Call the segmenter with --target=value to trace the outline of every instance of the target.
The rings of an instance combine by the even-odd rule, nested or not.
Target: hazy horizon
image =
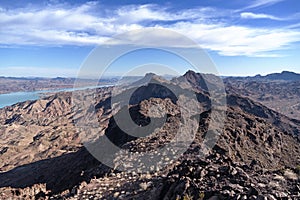
[[[36,79],[34,78],[49,79],[62,78],[71,79],[75,79],[79,77],[72,76],[68,77],[68,76],[30,76],[2,76],[1,74],[0,78],[13,78]],[[235,75],[218,75],[216,76],[223,77],[253,77],[258,75],[265,76],[271,74],[279,74],[288,70],[282,70],[284,71],[280,71],[271,73],[262,74],[248,75],[243,76]],[[130,77],[142,77],[146,75],[148,73],[146,73],[144,74],[140,74],[127,76],[117,75],[102,76],[101,79],[113,78]],[[174,77],[184,75],[184,73],[182,74],[177,75],[167,74],[158,74],[154,73],[155,74],[164,77]],[[96,77],[81,77],[79,78],[88,79],[99,79]],[[300,73],[299,73],[292,71],[287,71],[290,72],[295,73],[300,75]],[[152,72],[147,72],[149,73],[153,73]],[[206,74],[208,73],[204,73],[202,74]]]

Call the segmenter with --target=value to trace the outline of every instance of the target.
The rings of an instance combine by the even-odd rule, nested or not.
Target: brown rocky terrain
[[[154,75],[145,76],[150,82],[139,81],[139,88],[124,88],[117,93],[115,98],[121,102],[115,109],[111,108],[112,94],[113,88],[99,88],[95,93],[91,90],[98,126],[93,133],[91,110],[75,110],[74,105],[74,94],[65,91],[40,100],[23,102],[0,110],[0,157],[3,162],[0,165],[0,199],[300,199],[299,169],[300,161],[299,133],[300,129],[300,121],[292,119],[248,98],[229,90],[226,99],[228,107],[213,107],[212,101],[219,102],[211,97],[213,92],[218,93],[218,86],[213,87],[219,82],[215,76],[210,82],[208,88],[213,88],[210,92],[204,87],[202,75],[189,71],[182,77],[168,81]],[[179,96],[184,97],[190,92],[195,93],[197,102],[191,119],[199,117],[198,126],[193,140],[185,152],[177,158],[176,148],[162,148],[171,142],[178,132],[184,132],[180,127],[184,113],[179,104]],[[83,146],[85,136],[92,137],[90,147],[101,147],[101,154],[106,154],[106,138],[123,150],[113,152],[112,167],[107,167],[92,156],[87,146]],[[117,123],[118,116],[123,116],[123,112],[128,112],[136,125],[127,127],[131,131],[135,132],[156,121],[160,123],[164,118],[161,128],[155,128],[142,137],[135,137],[127,134]],[[218,123],[221,117],[214,115],[214,109],[226,112],[223,127],[213,126],[218,134],[212,134],[210,124]],[[91,121],[90,129],[92,133],[84,133],[74,122]],[[128,106],[122,104],[122,97],[132,93]],[[211,141],[217,141],[213,148],[204,148]],[[151,159],[145,161],[144,152],[149,154]],[[185,145],[185,139],[175,144],[179,146]],[[160,165],[155,165],[155,158],[159,159]],[[82,95],[83,100],[89,98]],[[155,109],[158,106],[164,110]],[[135,164],[140,167],[134,169]]]
[[[236,93],[243,96],[253,99],[253,100],[261,103],[274,110],[292,118],[300,119],[300,104],[299,100],[300,96],[300,75],[290,72],[283,72],[281,73],[271,74],[266,76],[244,77],[229,77],[224,80],[227,88],[231,93]]]

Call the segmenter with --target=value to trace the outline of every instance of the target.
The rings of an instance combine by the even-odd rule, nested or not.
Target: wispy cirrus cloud
[[[283,20],[287,20],[287,17],[286,19],[284,18],[274,17],[276,16],[260,13],[244,12],[243,12],[240,14],[241,18],[248,19],[268,19],[281,21]]]
[[[29,8],[20,10],[10,10],[0,9],[0,26],[6,28],[1,28],[0,33],[0,45],[96,45],[101,44],[114,35],[128,31],[142,29],[148,27],[153,27],[166,28],[176,31],[185,35],[196,41],[198,44],[206,49],[218,52],[220,54],[230,56],[240,55],[253,56],[275,56],[274,51],[282,50],[295,42],[300,42],[300,31],[296,29],[280,28],[272,28],[252,27],[232,24],[226,19],[231,17],[244,18],[262,18],[276,20],[281,19],[274,16],[263,14],[256,14],[248,12],[241,13],[240,16],[234,16],[230,10],[202,7],[191,9],[182,9],[175,12],[171,11],[167,8],[151,4],[143,5],[139,5],[121,6],[114,10],[107,10],[94,2],[89,2],[76,7],[66,6],[59,6],[36,9]],[[279,2],[279,0],[265,0],[267,2],[255,1],[251,8]],[[151,42],[151,38],[144,37],[144,40]]]
[[[285,0],[255,0],[253,1],[249,1],[251,2],[250,5],[249,5],[242,9],[242,10],[246,10],[248,9],[261,7],[270,6],[274,4],[276,4]]]

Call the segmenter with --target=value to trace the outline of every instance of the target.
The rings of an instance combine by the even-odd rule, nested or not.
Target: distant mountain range
[[[223,79],[229,78],[242,79],[271,80],[279,80],[292,81],[296,81],[300,80],[300,74],[294,72],[288,71],[283,71],[280,73],[273,73],[263,76],[259,74],[255,76],[219,76]],[[54,81],[71,82],[77,80],[79,78],[71,77],[57,77],[53,78],[43,77],[10,77],[0,76],[0,80],[9,80],[30,81],[36,81],[43,80]],[[100,82],[106,81],[113,82],[117,81],[121,79],[134,79],[138,80],[144,77],[139,75],[137,76],[127,76],[123,77],[121,76],[117,76],[101,77]],[[170,75],[166,74],[161,76],[165,79],[170,80],[177,77],[174,75]],[[86,78],[82,79],[82,78],[78,80],[84,81],[93,80],[97,80],[99,79],[93,78]],[[189,76],[189,72],[194,72],[190,70],[185,73]],[[208,75],[210,74],[205,74]]]
[[[58,77],[54,78],[40,77],[8,77],[0,76],[0,94],[6,93],[17,92],[37,91],[44,90],[53,90],[67,88],[73,88],[76,82],[76,87],[96,86],[94,84],[103,85],[112,85],[117,83],[128,83],[136,81],[144,77],[142,76],[128,76],[124,77],[118,76],[113,76],[101,77],[100,79],[84,78],[78,78]],[[169,80],[175,76],[169,75],[162,75],[165,79]]]
[[[260,75],[253,76],[241,77],[231,77],[233,76],[228,77],[224,77],[224,79],[229,79],[227,78],[234,79],[243,79],[255,81],[290,81],[300,81],[300,74],[295,73],[293,72],[287,71],[283,71],[280,73],[272,73],[264,76]]]
[[[98,84],[99,85],[109,85],[113,84],[119,80],[116,78],[106,78],[98,80],[94,79],[82,79],[70,78],[58,77],[54,78],[32,77],[0,77],[0,94],[6,93],[19,92],[39,91],[44,90],[53,90],[69,88],[78,87],[94,86]]]

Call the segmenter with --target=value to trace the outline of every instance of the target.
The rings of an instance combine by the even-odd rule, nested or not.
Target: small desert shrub
[[[193,200],[193,196],[189,195],[190,194],[185,194],[183,198],[183,200]]]

